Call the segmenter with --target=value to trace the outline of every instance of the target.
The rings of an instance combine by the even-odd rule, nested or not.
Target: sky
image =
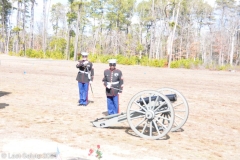
[[[36,15],[42,15],[43,4],[43,0],[38,0],[37,4],[38,3],[36,7],[35,8],[35,12],[36,10],[35,15],[37,16],[36,19],[38,20],[39,18],[39,20],[42,18]],[[66,5],[68,4],[68,0],[48,0],[49,3],[50,1],[50,6],[53,4],[55,4],[59,2],[65,5]],[[214,6],[215,0],[204,0],[207,2],[212,6]]]
[[[205,0],[205,2],[207,2],[212,6],[214,6],[215,2],[215,0]]]
[[[35,6],[36,13],[42,14],[43,4],[43,0],[38,0],[37,3],[36,8]],[[50,3],[50,6],[59,2],[60,3],[65,4],[63,5],[67,5],[68,1],[69,0],[47,0],[48,3]]]
[[[43,0],[37,0],[37,5],[35,7],[35,22],[41,23],[42,22],[42,18],[43,4]],[[64,4],[62,5],[66,5],[68,4],[68,0],[47,0],[48,4],[47,9],[46,7],[48,13],[52,5],[58,3],[58,2]],[[204,0],[207,2],[212,6],[214,6],[215,0]],[[15,12],[12,17],[13,17],[13,21],[12,22],[13,26],[16,26],[13,24],[15,24],[14,20],[16,15],[16,12]],[[48,24],[48,29],[51,33],[52,29],[51,24]],[[137,0],[140,1],[142,0]],[[35,25],[36,27],[36,24]]]
[[[34,11],[35,25],[34,23],[35,27],[34,26],[36,32],[36,26],[37,24],[35,23],[42,23],[43,7],[43,0],[37,0],[37,4],[35,6]],[[63,5],[67,5],[68,4],[68,0],[47,0],[48,4],[46,10],[49,11],[52,5],[57,3],[59,2],[63,4]],[[11,23],[12,29],[16,24],[16,20],[17,12],[18,11],[14,10],[12,15],[11,18]],[[48,25],[48,31],[52,32],[52,27],[50,23]],[[17,3],[14,3],[14,7],[17,7]]]
[[[36,12],[40,14],[42,13],[42,10],[43,0],[38,0],[38,3],[37,1],[38,5],[36,7]],[[67,5],[68,1],[69,0],[48,0],[50,3],[50,5],[54,4],[59,2],[65,5]],[[207,2],[212,6],[214,6],[215,0],[204,0]]]

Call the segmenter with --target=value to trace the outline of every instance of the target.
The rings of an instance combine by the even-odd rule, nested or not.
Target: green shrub
[[[56,51],[63,53],[64,53],[65,49],[66,49],[67,41],[63,38],[58,38],[56,37],[52,39],[49,44],[50,49]]]
[[[214,62],[212,63],[206,64],[205,67],[206,69],[213,70],[228,70],[233,68],[228,64],[226,65],[219,65]]]
[[[26,51],[26,56],[32,58],[44,58],[44,54],[43,51],[39,50],[41,51],[36,50],[28,49]],[[22,50],[21,52],[23,52]]]
[[[223,71],[228,70],[232,67],[230,65],[220,65],[222,66],[217,66],[217,69],[220,70],[225,70]]]
[[[113,58],[117,59],[117,63],[119,64],[128,65],[133,65],[137,64],[137,57],[135,56],[128,56],[118,55]]]
[[[88,58],[91,62],[96,63],[94,62],[98,62],[98,55],[96,54],[89,54]],[[79,57],[80,57],[80,56],[79,55]]]
[[[119,64],[128,65],[134,65],[138,64],[144,66],[161,67],[165,67],[167,63],[167,59],[163,59],[159,60],[155,59],[149,59],[148,56],[143,56],[140,60],[139,56],[125,56],[121,54],[116,55],[110,54],[98,54],[90,53],[88,58],[91,62],[96,63],[108,63],[109,58],[110,59],[117,59],[117,63]],[[65,55],[63,51],[64,47],[62,49],[53,51],[47,50],[45,56],[42,50],[34,50],[30,49],[26,50],[26,56],[32,58],[41,58],[62,59],[66,59]],[[199,65],[202,65],[202,61],[198,59],[180,59],[182,60],[172,61],[170,67],[173,68],[187,68],[187,69],[199,67]],[[219,66],[212,64],[210,64],[205,67],[211,69],[213,68],[219,70],[226,70],[230,68],[230,66]],[[24,56],[24,53],[25,52],[21,51],[17,54],[13,52],[9,52],[9,55],[15,55]],[[73,47],[71,44],[70,49],[70,60],[73,60]],[[64,41],[61,41],[61,43],[56,43],[59,44],[64,44]]]
[[[158,59],[153,59],[149,61],[149,66],[158,67],[164,67],[167,62],[167,60],[166,59],[156,60]]]
[[[114,58],[112,55],[100,55],[98,59],[99,62],[102,63],[108,63],[108,60]]]
[[[185,60],[185,58],[182,62],[183,69],[184,68],[190,69],[191,68],[191,64],[192,64],[194,63],[190,60]]]
[[[11,51],[7,53],[11,56],[20,56],[20,54],[19,53],[11,52]]]
[[[202,65],[202,61],[198,59],[197,60],[191,59],[180,59],[182,60],[172,61],[170,67],[171,68],[188,68],[186,69],[194,68],[198,67],[201,63]]]
[[[47,58],[56,59],[64,59],[64,54],[60,51],[46,51],[46,56]]]
[[[108,60],[111,59],[116,59],[118,64],[129,65],[133,65],[137,64],[138,59],[137,56],[125,56],[118,54],[120,55],[116,55],[116,56],[111,54],[107,55],[99,54],[95,54],[91,53],[90,55],[89,53],[88,59],[92,62],[108,63]]]
[[[193,64],[194,64],[195,67],[199,67],[198,66],[203,64],[203,63],[200,59],[196,59]]]
[[[149,65],[149,60],[147,56],[143,56],[140,60],[140,65],[147,66]]]
[[[171,68],[180,68],[181,66],[181,65],[180,61],[172,61],[170,67]]]
[[[24,53],[24,51],[20,51],[18,54],[20,55],[18,56],[25,56]]]

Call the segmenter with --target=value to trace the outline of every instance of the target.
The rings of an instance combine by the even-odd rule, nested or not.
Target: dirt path
[[[104,88],[101,81],[104,69],[108,68],[107,64],[94,63],[95,75],[93,86],[94,97],[90,92],[89,97],[95,103],[91,103],[86,107],[81,107],[77,106],[78,94],[77,82],[75,80],[77,73],[76,62],[70,61],[43,60],[12,57],[4,55],[0,55],[0,132],[1,136],[0,147],[0,153],[32,153],[55,152],[58,145],[63,159],[96,159],[87,155],[90,148],[96,149],[96,145],[101,145],[101,149],[103,153],[103,159],[197,159],[240,159],[240,72],[177,69],[155,68],[139,66],[131,66],[117,65],[117,68],[122,70],[125,82],[123,95],[120,98],[121,112],[125,112],[129,101],[139,91],[151,89],[155,90],[164,87],[174,88],[182,93],[188,101],[190,108],[189,118],[187,122],[183,127],[183,132],[172,132],[168,134],[169,138],[165,140],[148,140],[140,138],[134,135],[127,122],[121,123],[111,128],[105,129],[97,128],[93,127],[90,121],[104,116],[103,113],[107,111],[106,104],[106,98],[104,92]]]

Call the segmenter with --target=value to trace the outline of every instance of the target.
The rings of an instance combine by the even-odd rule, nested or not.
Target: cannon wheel
[[[189,107],[187,101],[183,95],[181,93],[174,89],[168,88],[163,88],[156,90],[163,94],[165,95],[170,94],[176,94],[177,98],[177,101],[173,102],[171,102],[174,109],[175,117],[174,123],[172,128],[171,131],[175,131],[181,128],[186,122],[188,118],[189,112]]]
[[[166,135],[171,129],[174,122],[174,110],[171,103],[168,98],[164,95],[157,91],[151,90],[145,90],[147,91],[142,91],[133,96],[128,105],[127,112],[127,119],[130,126],[133,131],[139,136],[143,138],[152,139],[158,139]],[[157,97],[157,99],[153,100],[150,99],[153,95]],[[150,103],[145,102],[147,98]],[[140,104],[139,100],[141,100],[142,104]],[[160,101],[159,100],[160,98],[164,100]],[[168,116],[163,116],[163,115],[167,115]]]

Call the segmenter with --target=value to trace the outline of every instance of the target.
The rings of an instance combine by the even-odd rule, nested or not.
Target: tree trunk
[[[82,26],[82,31],[80,37],[81,37],[80,44],[80,48],[83,49],[83,38],[84,30],[84,26]],[[80,27],[81,27],[81,26],[80,25]]]
[[[74,61],[78,60],[77,59],[77,55],[78,45],[78,41],[79,37],[78,39],[79,35],[79,25],[81,18],[81,4],[79,4],[78,7],[77,19],[76,34],[75,39],[74,54]]]
[[[104,53],[103,52],[103,46],[102,42],[103,34],[103,26],[102,28],[103,22],[103,17],[104,19],[103,14],[104,14],[103,10],[103,6],[102,1],[100,2],[102,7],[101,8],[101,15],[100,28],[100,34],[99,38],[100,48],[100,54]]]
[[[145,55],[147,56],[149,52],[148,41],[148,39],[146,35],[145,41],[145,46],[146,52],[145,50],[146,54]],[[146,34],[147,36],[149,32],[149,29],[147,29],[147,32]]]
[[[154,20],[154,15],[155,17],[154,13],[154,9],[155,3],[154,5],[155,0],[152,0],[152,5],[151,9],[152,15],[151,25],[150,36],[150,48],[149,55],[149,59],[151,59],[153,54],[153,35],[154,33],[153,34],[154,30],[154,23],[155,25],[153,18]]]
[[[221,65],[222,55],[222,47],[223,43],[222,36],[223,38],[222,33],[223,29],[223,25],[224,21],[223,23],[224,20],[223,19],[225,10],[225,6],[224,5],[222,12],[220,24],[221,25],[220,28],[221,26],[220,31],[221,29],[220,36],[220,48],[218,60],[218,65]]]
[[[167,40],[167,50],[168,58],[170,58],[171,48],[171,41],[173,34],[173,32],[170,27],[170,33]],[[173,13],[173,21],[175,18],[175,9],[177,8],[174,8]]]
[[[42,48],[44,55],[44,59],[46,56],[46,1],[48,0],[43,0],[43,25],[42,40]]]
[[[30,29],[30,35],[31,33],[30,39],[30,43],[29,48],[32,49],[33,49],[34,37],[33,33],[34,27],[34,6],[35,0],[31,0],[31,14]]]
[[[96,21],[94,17],[94,25],[93,38],[93,51],[91,52],[96,53],[97,52],[97,48],[96,47],[97,43],[97,39],[98,35],[97,37],[98,34],[99,36],[98,29],[94,29],[96,28],[95,23]]]
[[[69,56],[67,55],[69,55],[70,41],[70,24],[68,27],[68,37],[66,51],[66,57],[67,61]]]
[[[236,61],[235,65],[237,66],[239,62],[240,58],[239,53],[239,51],[237,51]]]
[[[221,48],[223,47],[220,47],[218,60],[218,65],[221,65],[222,53],[222,49]]]
[[[234,35],[236,34],[232,33],[231,38],[231,45],[230,58],[230,63],[231,67],[233,65],[233,61],[234,47],[235,38]]]
[[[3,48],[2,49],[5,54],[7,53],[6,50],[6,33],[5,35],[6,31],[5,22],[5,18],[4,11],[2,11],[2,16],[1,14],[2,18],[1,16],[2,20],[2,32],[3,40],[2,45],[3,43]]]
[[[51,0],[46,0],[47,4],[46,2],[46,7],[48,3],[48,5],[47,10],[45,7],[45,18],[46,16],[45,21],[45,33],[44,31],[45,37],[45,52],[44,56],[46,56],[46,52],[48,45],[47,46],[48,42],[48,31],[47,33],[48,29],[49,15],[50,11],[49,11],[51,4]]]
[[[157,42],[156,54],[155,58],[156,56],[156,59],[160,59],[161,55],[160,57],[161,50],[161,47],[159,46],[163,45],[161,43],[161,32],[160,32]],[[160,52],[160,53],[159,54],[159,52]]]
[[[213,46],[211,41],[210,48],[210,64],[214,63],[213,62]]]
[[[24,56],[26,56],[26,51],[25,38],[25,22],[26,8],[26,2],[27,1],[23,0],[24,9],[23,10],[23,20],[22,18],[23,22],[22,20],[23,26],[23,48]]]
[[[189,40],[189,35],[190,37],[189,32],[190,32],[188,27],[187,31],[187,35],[186,48],[186,57],[184,58],[188,59],[190,51],[189,48],[190,48],[190,44],[188,43],[190,43]]]
[[[174,26],[174,28],[171,35],[170,40],[170,44],[169,48],[170,46],[169,50],[170,48],[169,53],[169,58],[168,67],[169,69],[171,64],[172,58],[172,50],[174,37],[176,29],[176,28],[178,21],[178,17],[180,9],[181,0],[178,2],[178,6],[175,20],[174,23],[175,21]]]
[[[6,54],[10,53],[9,52],[9,43],[10,39],[11,27],[10,27],[8,31],[7,37],[6,50]],[[8,21],[8,25],[11,26],[10,19],[9,17]]]
[[[179,51],[180,49],[179,55],[179,59],[183,58],[182,57],[182,50],[183,36],[183,29],[181,29],[181,33],[180,42]]]
[[[203,57],[202,60],[203,58],[203,64],[206,64],[207,61],[205,60],[207,59],[206,56],[206,50],[205,39],[204,38],[202,45],[203,45],[202,48],[203,55],[202,53]]]
[[[22,2],[18,1],[17,14],[17,28],[18,26],[20,29],[20,25],[19,27],[20,23],[20,3]],[[20,52],[19,51],[19,43],[20,37],[19,36],[19,32],[17,32],[17,36],[16,47],[16,53]]]

